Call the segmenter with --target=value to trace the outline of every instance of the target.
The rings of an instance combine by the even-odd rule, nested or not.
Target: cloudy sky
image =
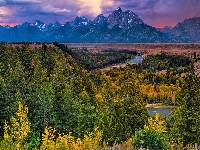
[[[123,11],[130,10],[138,14],[141,19],[146,23],[155,27],[172,26],[176,25],[178,22],[182,22],[184,19],[193,17],[200,16],[200,0],[0,0],[0,25],[9,25],[13,26],[25,22],[33,22],[38,19],[46,23],[53,23],[57,21],[63,23],[63,24],[68,21],[72,21],[76,16],[84,16],[89,19],[93,19],[99,14],[103,14],[107,16],[114,10],[119,7],[121,7]]]

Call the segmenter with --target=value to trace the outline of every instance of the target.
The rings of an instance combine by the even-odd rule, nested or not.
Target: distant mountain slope
[[[164,34],[171,39],[172,39],[177,42],[200,42],[200,17],[193,17],[195,18],[190,18],[185,20],[181,23],[179,23],[173,28],[169,27],[165,27],[165,28],[158,30],[160,31]]]
[[[90,20],[85,17],[77,17],[71,22],[67,22],[63,25],[57,22],[53,24],[45,24],[41,21],[37,20],[33,23],[23,23],[22,25],[18,25],[14,27],[4,26],[6,27],[0,26],[0,41],[11,42],[29,41],[36,42],[51,42],[55,41],[62,42],[137,42],[141,43],[150,42],[200,42],[200,18],[195,18],[187,19],[173,28],[169,27],[166,27],[162,29],[157,29],[144,23],[136,14],[131,11],[127,11],[123,12],[121,8],[116,8],[107,18],[101,14],[97,16],[94,20]]]
[[[170,41],[165,37],[164,37],[162,33],[158,31],[154,28],[146,24],[134,13],[130,11],[128,11],[122,12],[121,8],[119,8],[111,13],[108,17],[104,17],[102,14],[97,16],[93,21],[86,19],[88,18],[82,17],[76,17],[74,21],[70,23],[69,22],[59,29],[47,39],[51,41],[56,39],[65,42],[119,42],[165,42]]]

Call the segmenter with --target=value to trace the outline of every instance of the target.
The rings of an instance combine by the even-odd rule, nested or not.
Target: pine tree
[[[184,82],[181,88],[181,90],[177,96],[177,100],[175,101],[179,101],[180,107],[172,113],[168,120],[168,123],[169,131],[172,135],[175,141],[178,141],[178,139],[182,141],[184,145],[192,143],[192,144],[196,143],[200,144],[200,93],[200,81],[199,77],[195,74],[195,72],[193,64],[188,68],[190,70],[189,71],[184,79]]]

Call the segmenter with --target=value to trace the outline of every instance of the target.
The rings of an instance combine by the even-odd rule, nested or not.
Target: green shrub
[[[133,138],[133,146],[136,148],[148,148],[152,150],[165,150],[169,149],[169,139],[166,133],[165,122],[159,115],[160,114],[156,114],[155,116],[149,119],[148,125],[143,128],[145,129],[141,129],[135,132],[135,134]]]

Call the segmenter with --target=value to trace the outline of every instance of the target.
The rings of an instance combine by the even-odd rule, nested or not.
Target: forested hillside
[[[117,53],[106,51],[95,54],[87,51],[68,49],[65,45],[54,43],[56,47],[51,47],[44,44],[39,47],[32,48],[25,42],[21,45],[16,47],[3,43],[0,44],[0,134],[0,149],[86,149],[107,149],[110,147],[121,149],[137,149],[141,147],[158,150],[163,149],[174,149],[186,147],[191,147],[196,143],[200,146],[200,118],[199,120],[200,112],[200,79],[195,73],[192,60],[182,56],[166,56],[160,55],[147,57],[139,66],[129,65],[124,68],[115,69],[107,71],[103,71],[98,68],[120,61],[126,61],[135,55],[135,52],[124,51]],[[146,105],[150,103],[160,103],[163,105],[171,105],[179,107],[168,117],[157,115],[150,117],[147,106]],[[157,74],[156,72],[164,69],[168,70],[166,74]]]

